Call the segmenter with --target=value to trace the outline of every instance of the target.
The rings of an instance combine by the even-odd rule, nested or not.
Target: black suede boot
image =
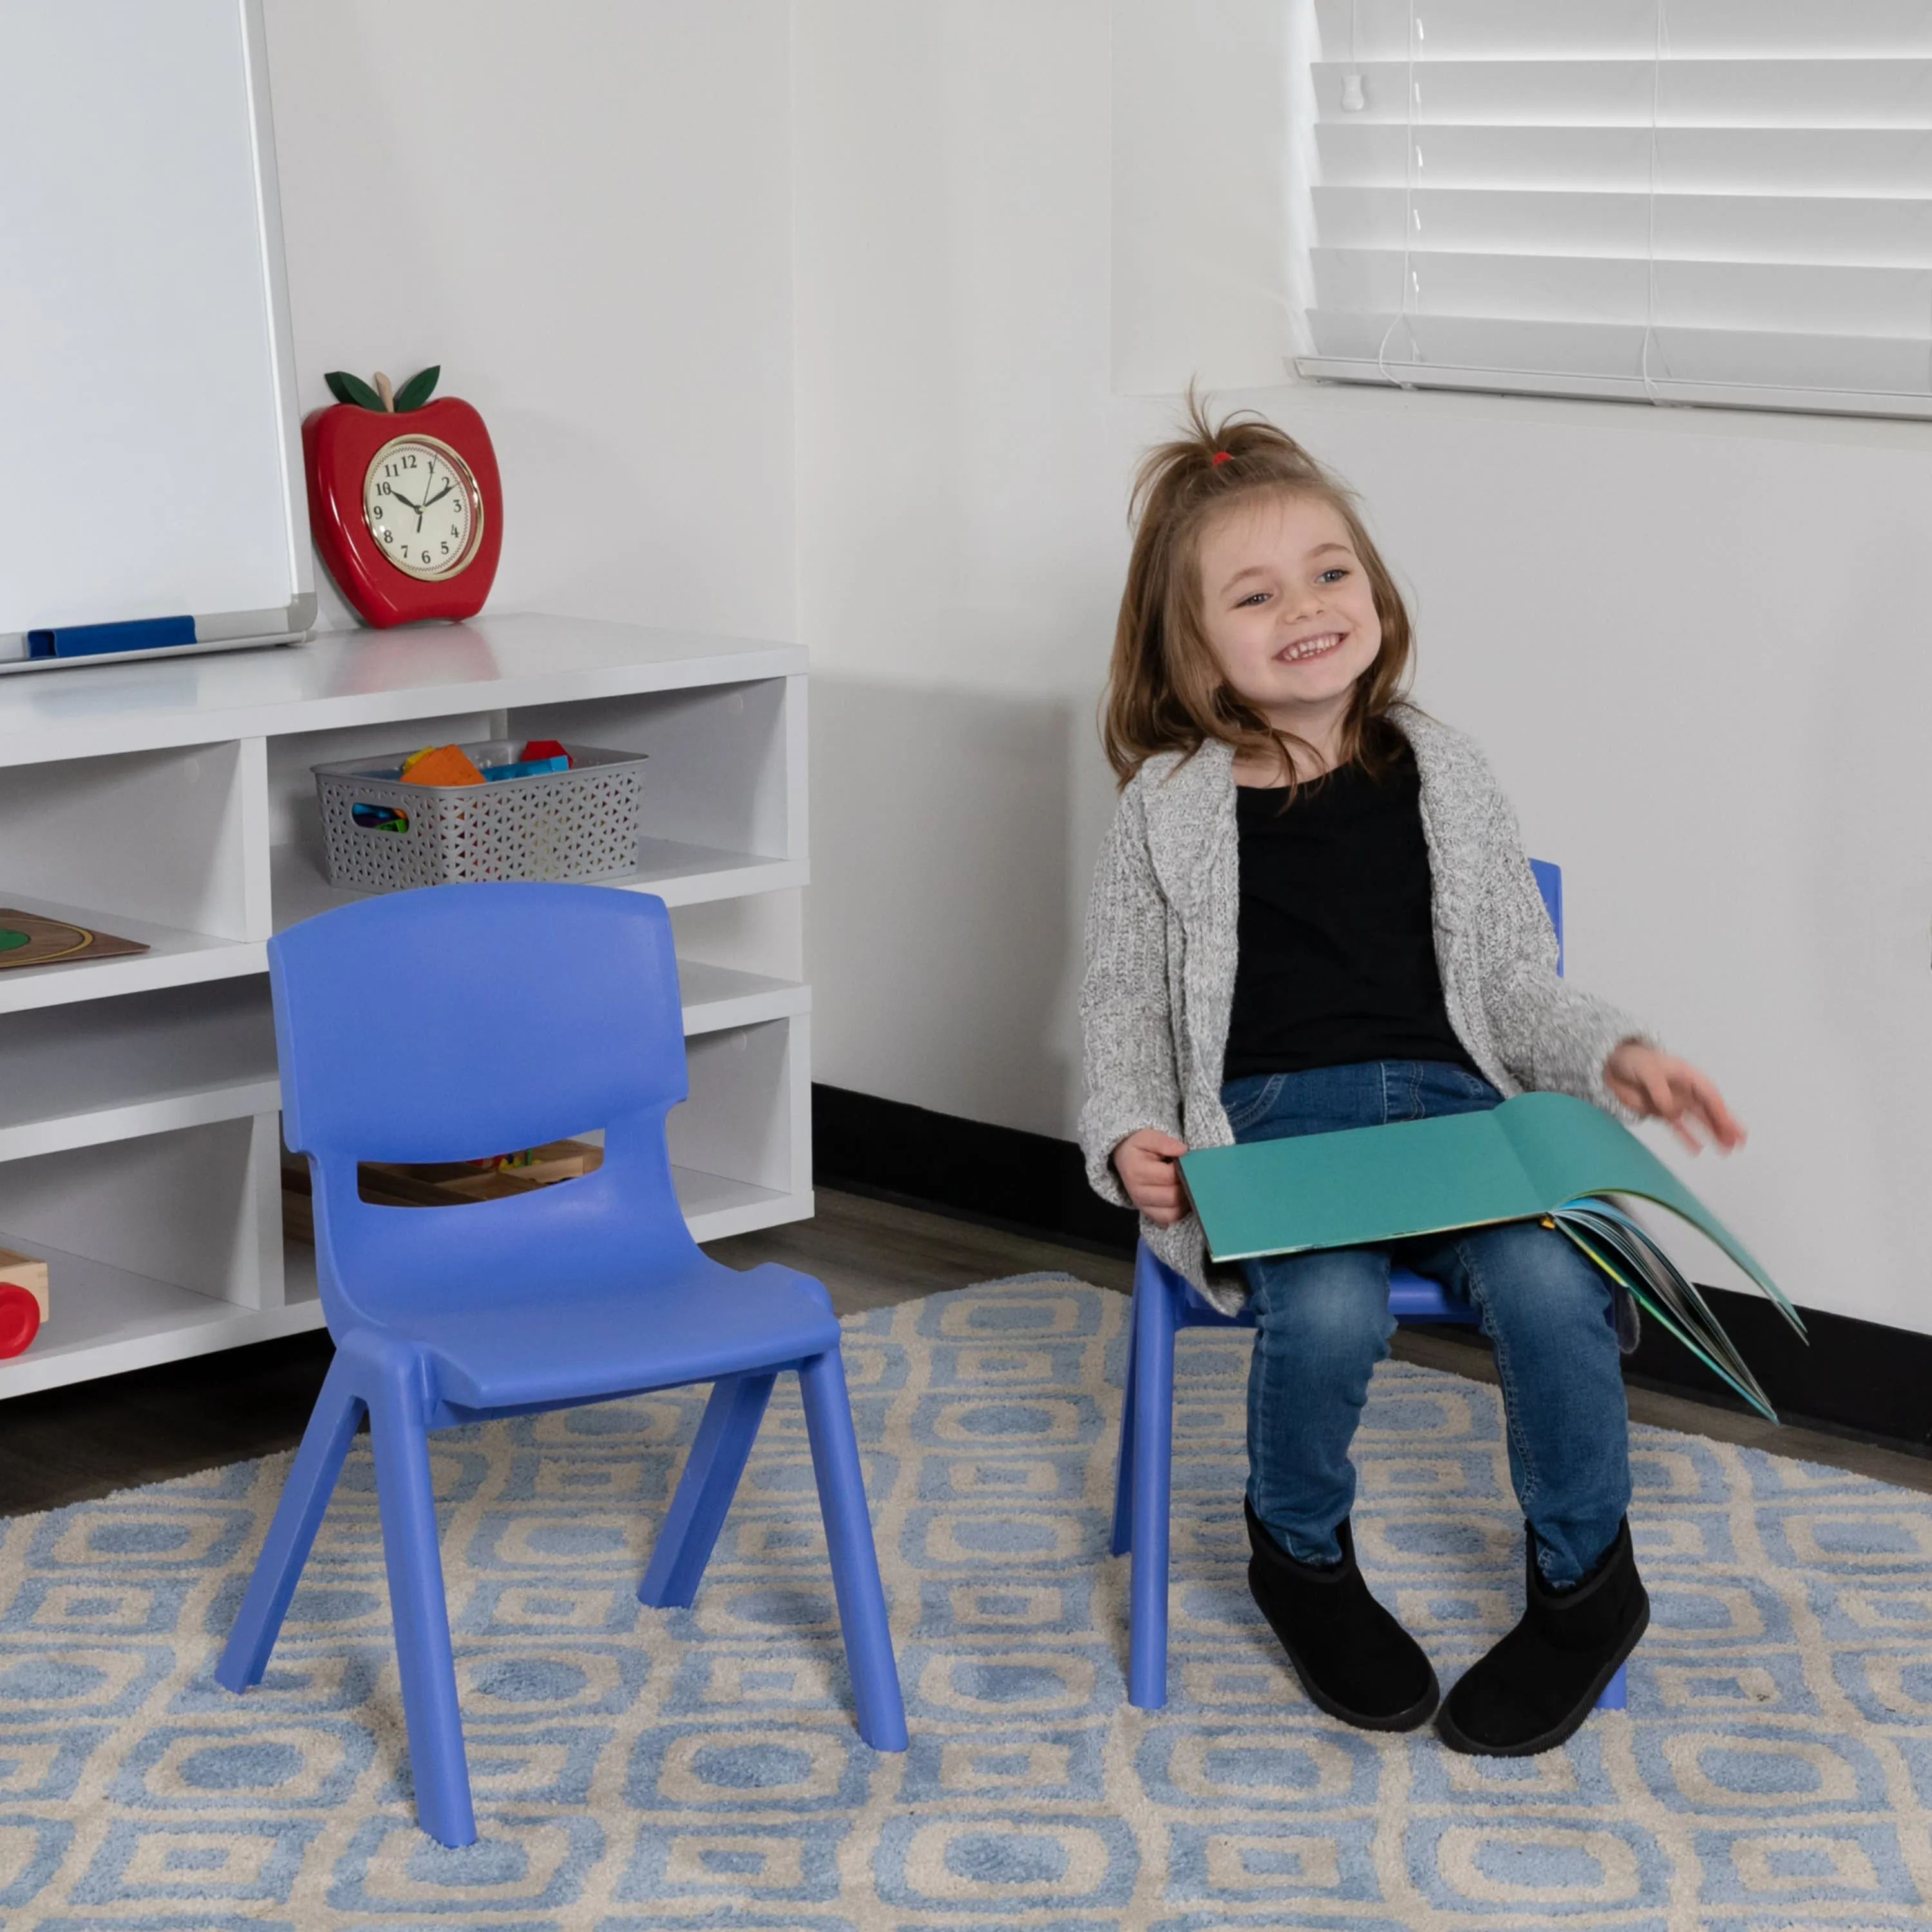
[[[1425,1654],[1394,1617],[1370,1593],[1355,1562],[1350,1523],[1345,1519],[1336,1530],[1343,1560],[1326,1569],[1305,1564],[1294,1558],[1276,1541],[1248,1503],[1245,1513],[1253,1553],[1249,1571],[1250,1591],[1280,1640],[1308,1696],[1324,1712],[1360,1729],[1401,1731],[1424,1724],[1437,1706],[1439,1692],[1434,1672]]]
[[[1559,1746],[1583,1724],[1609,1681],[1636,1646],[1650,1620],[1648,1596],[1636,1570],[1627,1520],[1610,1547],[1574,1589],[1556,1592],[1544,1580],[1536,1561],[1534,1534],[1527,1528],[1527,1604],[1522,1620],[1454,1684],[1437,1718],[1444,1743],[1460,1753],[1504,1756],[1538,1754]]]

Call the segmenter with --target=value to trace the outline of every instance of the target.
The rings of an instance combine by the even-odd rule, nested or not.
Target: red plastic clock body
[[[303,440],[312,530],[318,552],[342,593],[366,622],[379,628],[424,620],[467,618],[482,608],[492,584],[501,550],[502,484],[489,434],[478,412],[460,399],[445,398],[401,412],[379,411],[340,403],[313,411],[303,422]],[[419,435],[431,438],[454,450],[472,473],[480,502],[479,526],[464,566],[446,577],[425,580],[408,575],[392,564],[370,531],[362,509],[364,477],[376,451],[397,438]]]

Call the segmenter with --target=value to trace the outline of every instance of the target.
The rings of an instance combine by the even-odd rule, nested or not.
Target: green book
[[[1801,1337],[1804,1325],[1788,1300],[1738,1240],[1646,1145],[1598,1107],[1564,1094],[1520,1094],[1486,1112],[1190,1151],[1179,1162],[1213,1256],[1219,1262],[1323,1249],[1384,1244],[1402,1238],[1517,1220],[1550,1221],[1762,1414],[1776,1420],[1762,1389],[1703,1298],[1640,1224],[1605,1196],[1635,1196],[1670,1209],[1712,1240],[1774,1304]]]

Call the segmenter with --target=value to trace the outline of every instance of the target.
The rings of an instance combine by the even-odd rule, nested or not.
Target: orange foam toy
[[[454,744],[435,748],[411,760],[401,774],[405,782],[437,786],[481,785],[485,782],[481,772],[468,756]]]

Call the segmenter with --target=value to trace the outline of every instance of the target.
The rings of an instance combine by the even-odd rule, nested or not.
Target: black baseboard
[[[1102,1202],[1089,1186],[1078,1147],[1057,1138],[981,1123],[832,1087],[814,1084],[813,1092],[814,1180],[824,1186],[886,1198],[1079,1246],[1132,1256],[1137,1240],[1137,1216]]]
[[[1136,1240],[1136,1217],[1100,1201],[1088,1185],[1078,1148],[1060,1139],[976,1122],[833,1087],[814,1087],[814,1167],[820,1184],[886,1198],[1105,1252],[1131,1254]],[[1708,1288],[1703,1291],[1784,1419],[1932,1456],[1932,1336],[1822,1311],[1801,1310],[1810,1340],[1801,1343],[1768,1303],[1755,1294]],[[1700,1361],[1652,1322],[1625,1370],[1631,1382],[1734,1408],[1743,1406]],[[1468,1340],[1468,1330],[1443,1330]]]

